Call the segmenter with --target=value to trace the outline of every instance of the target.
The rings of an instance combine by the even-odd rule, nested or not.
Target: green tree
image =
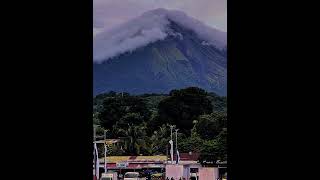
[[[147,143],[146,150],[148,155],[153,155],[166,154],[167,149],[168,147],[168,143],[170,139],[170,130],[168,127],[168,125],[164,125],[164,124],[155,131],[153,133],[150,137],[151,138],[147,138]]]
[[[141,113],[129,113],[125,115],[117,122],[118,127],[121,128],[125,128],[129,125],[140,125],[142,124],[144,119],[143,118],[140,114]]]
[[[208,99],[212,102],[213,110],[214,111],[220,112],[225,111],[227,111],[227,97],[222,97],[217,95],[217,94],[210,92],[212,93],[208,93]]]
[[[149,122],[148,120],[147,123],[147,128],[148,126],[147,131],[148,135],[152,135],[155,130],[156,132],[156,130],[164,125],[165,127],[165,122],[161,121],[159,118],[159,116],[157,112],[153,112],[151,117],[150,118]]]
[[[227,159],[227,145],[228,147],[227,142],[227,128],[224,128],[217,137],[216,140],[217,148],[216,150],[218,159],[222,161],[226,161]]]
[[[227,159],[227,129],[223,129],[217,137],[216,139],[204,141],[203,145],[201,149],[201,154],[199,159],[201,163],[207,162],[211,162],[216,163],[217,160],[226,161]]]
[[[227,127],[227,114],[222,112],[217,112],[206,115],[201,115],[198,119],[197,124],[196,122],[195,128],[197,132],[200,136],[202,139],[209,140],[215,138],[222,130],[222,129]]]
[[[98,112],[94,112],[96,113],[93,113],[93,124],[95,125],[99,125],[100,123],[98,116]]]
[[[108,145],[108,152],[107,150],[108,156],[120,156],[125,155],[125,151],[121,148],[121,146],[114,145],[110,145],[109,147]]]
[[[124,116],[130,113],[135,113],[140,115],[144,121],[148,120],[151,114],[144,101],[142,98],[134,96],[125,95],[125,96],[116,97],[112,97],[106,98],[103,102],[103,107],[100,113],[99,114],[99,119],[102,126],[107,129],[111,129],[118,121],[124,117],[125,118],[129,118]]]
[[[193,126],[193,120],[198,118],[199,115],[207,114],[212,112],[212,105],[210,101],[207,97],[207,93],[202,89],[194,87],[178,90],[172,90],[170,93],[170,97],[164,99],[159,103],[158,108],[158,121],[164,123],[176,124],[179,129],[186,134],[190,134],[190,130]]]
[[[180,138],[178,138],[178,147],[181,152],[200,152],[201,150],[202,145],[204,141],[203,141],[199,135],[195,130],[194,127],[191,132],[191,136],[187,137],[183,136],[183,134],[180,134]]]
[[[143,126],[137,126],[129,125],[127,129],[126,130],[122,129],[120,129],[120,134],[123,134],[124,143],[124,147],[127,154],[134,155],[138,155],[142,152],[140,151],[146,147],[145,138],[146,140],[146,134],[145,127]]]

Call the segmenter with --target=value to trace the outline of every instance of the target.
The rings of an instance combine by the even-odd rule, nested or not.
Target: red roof
[[[127,165],[129,166],[122,169],[128,169],[126,168],[130,169],[135,168],[133,169],[144,168],[155,166],[159,166],[160,167],[164,165],[162,164],[155,164],[151,163],[153,164],[145,163],[141,164],[135,163],[130,163]],[[107,168],[114,169],[118,169],[117,165],[115,164],[117,163],[108,163],[107,166]]]
[[[193,153],[195,152],[191,153],[191,155],[188,153],[179,153],[180,159],[180,161],[197,161],[200,155],[200,153]],[[176,160],[176,155],[174,155],[174,160]]]

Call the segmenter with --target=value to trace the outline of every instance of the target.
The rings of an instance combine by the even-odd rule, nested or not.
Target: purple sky
[[[181,10],[193,17],[205,23],[210,26],[221,30],[227,32],[227,0],[93,0],[93,25],[94,35],[99,32],[103,29],[109,29],[115,26],[125,22],[131,19],[140,15],[144,12],[152,9],[161,8]]]

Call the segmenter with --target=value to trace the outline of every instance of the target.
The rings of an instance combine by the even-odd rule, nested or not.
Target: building
[[[200,153],[196,153],[191,152],[187,153],[180,153],[180,158],[179,165],[172,165],[170,160],[168,163],[166,167],[166,177],[170,178],[172,177],[175,179],[179,179],[181,176],[187,179],[190,179],[191,175],[196,175],[198,180],[205,180],[209,178],[206,177],[210,177],[209,179],[215,179],[219,177],[221,178],[221,177],[227,173],[227,162],[225,161],[226,162],[217,161],[216,163],[208,164],[208,163],[204,165],[199,162],[198,160],[200,156]],[[176,156],[174,156],[174,164],[176,161]]]
[[[119,173],[120,174],[122,174],[129,171],[139,172],[143,172],[146,170],[150,170],[155,171],[160,173],[165,171],[165,165],[167,160],[167,156],[110,156],[106,158],[107,160],[107,170],[110,171],[115,171]],[[100,158],[100,167],[103,172],[104,164],[104,158]]]
[[[179,179],[178,177],[184,177],[188,180],[192,175],[196,175],[199,179],[200,176],[207,176],[204,174],[212,174],[212,177],[216,177],[226,173],[226,162],[220,162],[215,166],[209,166],[203,167],[198,161],[200,154],[198,153],[180,153],[180,160],[178,165],[176,165],[176,156],[174,156],[174,160],[175,161],[171,162],[170,156],[158,155],[160,156],[107,156],[107,170],[116,172],[119,174],[123,174],[126,172],[144,172],[144,173],[152,171],[154,172],[163,173],[170,179],[172,177]],[[104,172],[104,157],[99,157],[100,167],[100,173]]]

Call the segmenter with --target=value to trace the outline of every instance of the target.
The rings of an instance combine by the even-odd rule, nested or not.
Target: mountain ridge
[[[108,51],[107,55],[112,55],[105,60],[93,62],[94,82],[93,80],[94,95],[100,94],[109,91],[124,92],[128,92],[132,94],[157,93],[167,93],[173,89],[180,89],[192,86],[200,87],[208,91],[212,91],[225,97],[227,88],[227,45],[223,46],[217,46],[209,39],[205,39],[200,36],[194,30],[180,24],[175,21],[168,20],[168,24],[165,25],[166,29],[162,32],[167,34],[164,38],[151,41],[144,45],[135,47],[134,49],[123,51],[120,53],[113,54]],[[135,31],[126,32],[130,35],[131,40],[139,38],[143,31],[136,28]],[[113,37],[114,42],[121,43],[127,40],[121,39],[125,36],[120,32],[119,37]],[[99,42],[104,43],[108,38]],[[146,12],[144,16],[149,15]],[[106,47],[104,45],[100,50]],[[144,43],[146,41],[138,41]],[[161,14],[161,9],[160,12],[156,11]]]
[[[129,21],[113,29],[97,34],[93,40],[94,62],[100,63],[120,54],[133,51],[138,48],[145,46],[156,41],[165,39],[168,36],[173,35],[170,28],[170,24],[175,23],[182,27],[192,30],[198,37],[206,41],[220,49],[226,48],[226,33],[210,27],[180,11],[163,9],[161,8],[153,10],[144,13],[140,16]]]

